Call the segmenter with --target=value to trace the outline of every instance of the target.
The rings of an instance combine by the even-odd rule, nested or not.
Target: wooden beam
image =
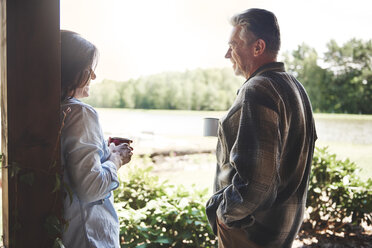
[[[56,174],[60,172],[60,160],[58,135],[60,123],[60,60],[59,0],[1,0],[2,15],[1,22],[1,65],[2,145],[2,152],[5,156],[3,167],[3,215],[4,243],[6,247],[52,247],[54,239],[48,233],[45,227],[48,217],[61,217],[61,200],[59,194],[52,193],[56,182]]]
[[[2,210],[3,231],[2,235],[4,244],[7,248],[8,246],[7,240],[8,240],[9,235],[8,228],[9,230],[8,209],[8,182],[7,171],[4,166],[8,164],[6,155],[8,154],[8,144],[7,135],[8,131],[7,124],[7,87],[6,80],[7,76],[6,63],[6,0],[0,0],[0,52],[0,79],[1,85],[0,90],[1,96],[0,100],[1,100],[1,144],[2,176]]]

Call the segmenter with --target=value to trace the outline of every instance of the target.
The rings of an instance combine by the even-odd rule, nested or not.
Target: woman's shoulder
[[[61,110],[64,111],[70,108],[69,114],[67,115],[72,116],[70,115],[76,116],[80,116],[80,118],[85,117],[83,116],[90,118],[98,119],[98,114],[94,108],[88,104],[85,103],[80,101],[80,100],[73,98],[65,100],[61,104]]]
[[[72,98],[64,100],[61,104],[62,109],[68,108],[69,107],[72,109],[77,109],[86,110],[93,113],[97,114],[96,110],[90,105],[83,102],[75,98]]]

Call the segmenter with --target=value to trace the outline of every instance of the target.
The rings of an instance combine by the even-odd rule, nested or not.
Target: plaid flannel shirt
[[[216,234],[216,218],[230,228],[243,228],[246,232],[247,239],[263,247],[290,247],[302,223],[307,194],[308,182],[311,166],[315,141],[317,139],[311,105],[305,89],[295,78],[285,72],[283,63],[275,62],[260,67],[241,87],[235,101],[225,116],[220,119],[219,123],[217,152],[217,164],[214,189],[215,193],[207,203],[207,217]]]

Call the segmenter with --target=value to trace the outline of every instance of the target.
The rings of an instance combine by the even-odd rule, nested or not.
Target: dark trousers
[[[251,241],[247,240],[247,236],[244,230],[242,229],[229,229],[225,227],[219,223],[218,218],[217,221],[217,227],[218,243],[218,247],[221,248],[262,248]]]

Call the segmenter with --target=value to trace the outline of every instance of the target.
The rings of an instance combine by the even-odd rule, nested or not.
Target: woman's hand
[[[112,142],[109,147],[109,149],[111,153],[109,158],[107,159],[114,163],[118,169],[123,165],[129,162],[130,162],[131,158],[133,149],[129,144],[123,143],[117,146],[115,146]]]

